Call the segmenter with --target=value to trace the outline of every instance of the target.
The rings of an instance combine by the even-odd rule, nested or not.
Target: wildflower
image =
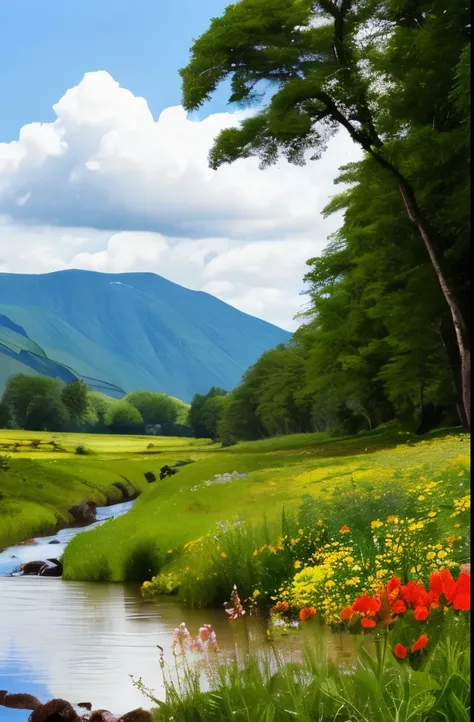
[[[396,614],[400,614],[404,613],[407,609],[407,608],[403,600],[399,599],[397,600],[396,600],[392,606],[392,612]]]
[[[453,544],[456,539],[456,537],[454,536],[448,536],[446,540],[448,544]]]
[[[325,587],[328,588],[334,587],[336,583],[331,579],[330,579],[325,583]]]
[[[398,517],[394,515],[389,515],[387,518],[387,523],[398,523]]]
[[[179,654],[185,654],[185,647],[187,642],[191,642],[192,640],[191,636],[184,622],[181,622],[175,629],[173,634],[172,649],[174,655]],[[177,652],[176,650],[180,650]]]
[[[224,552],[222,552],[221,555],[220,555],[222,559],[226,559],[227,558],[227,554]]]
[[[340,615],[341,619],[345,621],[349,621],[353,616],[354,612],[351,606],[346,606],[341,610]]]
[[[439,559],[443,559],[447,556],[447,552],[443,550],[440,550],[437,555],[437,556]]]
[[[430,561],[436,557],[436,554],[433,552],[428,552],[426,556],[426,558],[429,562]]]
[[[172,554],[173,552],[172,548],[171,550],[170,548],[167,552],[168,554]]]
[[[418,497],[418,501],[420,501],[420,502],[425,500],[425,496],[423,495],[419,495]]]
[[[259,552],[258,553],[258,549],[255,549],[253,553],[254,558],[255,557],[257,556]]]
[[[350,528],[346,525],[344,525],[340,528],[339,532],[342,534],[348,533],[350,532]]]
[[[274,605],[273,609],[278,612],[287,612],[289,609],[289,604],[283,601],[279,601]]]
[[[316,609],[313,607],[306,607],[302,609],[301,609],[299,613],[299,617],[301,621],[309,621],[316,613]]]
[[[229,621],[233,621],[238,618],[245,615],[246,613],[242,605],[240,598],[238,594],[237,587],[234,585],[231,595],[231,602],[224,602],[224,608],[226,612],[229,616]]]
[[[363,628],[370,629],[375,627],[377,623],[373,620],[366,617],[365,617],[361,619],[361,625]]]
[[[414,653],[417,651],[424,649],[424,648],[427,644],[429,640],[428,636],[426,634],[422,634],[418,639],[413,645],[410,652]]]
[[[294,568],[297,569],[301,568],[302,564],[301,561],[297,560],[294,563]]]
[[[408,649],[403,645],[399,643],[394,647],[393,652],[396,657],[402,660],[406,658],[408,651]]]
[[[383,526],[383,522],[378,519],[371,522],[371,527],[372,529],[376,529],[381,527]]]
[[[370,616],[374,616],[379,611],[380,607],[380,603],[376,598],[370,597],[367,595],[362,595],[356,599],[352,607],[355,612],[359,612]]]
[[[429,614],[429,609],[425,606],[417,606],[414,610],[413,614],[416,621],[424,621],[428,618]]]

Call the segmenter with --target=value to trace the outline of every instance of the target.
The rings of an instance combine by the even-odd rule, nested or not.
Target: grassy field
[[[418,480],[442,478],[448,484],[459,485],[464,472],[467,486],[469,459],[469,436],[459,433],[442,433],[421,439],[392,433],[337,439],[324,435],[305,435],[241,444],[226,450],[200,444],[182,449],[182,456],[192,458],[195,462],[180,469],[177,475],[152,485],[141,495],[130,513],[72,541],[65,554],[65,572],[67,579],[98,579],[97,566],[107,567],[107,577],[117,581],[129,578],[127,570],[134,566],[139,579],[141,572],[147,579],[164,565],[171,569],[178,564],[184,545],[212,531],[219,524],[241,520],[259,523],[266,519],[269,525],[279,522],[283,507],[289,512],[299,506],[303,495],[311,494],[316,501],[337,503],[338,497],[354,485],[379,498],[382,491],[403,489]],[[246,476],[226,483],[215,483],[214,476],[233,472]],[[340,519],[344,524],[344,508],[340,509]],[[168,458],[169,450],[159,459]]]
[[[149,486],[143,474],[150,470],[157,475],[161,466],[190,458],[195,449],[205,448],[207,441],[168,438],[154,441],[148,436],[126,436],[71,434],[56,434],[5,430],[0,432],[0,458],[7,458],[8,469],[0,470],[0,549],[33,536],[50,534],[73,522],[67,510],[81,501],[93,501],[100,505],[121,501],[125,498],[115,483],[122,483],[132,492],[141,493]],[[80,445],[91,451],[90,455],[78,455],[75,450]]]

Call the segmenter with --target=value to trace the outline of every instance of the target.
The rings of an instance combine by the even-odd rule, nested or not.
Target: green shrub
[[[10,468],[10,457],[6,455],[0,455],[0,471],[8,471]]]
[[[161,553],[157,545],[153,540],[145,539],[136,540],[125,557],[123,569],[123,577],[124,581],[129,582],[142,583],[148,579],[158,574],[165,561],[165,555]]]
[[[76,447],[75,452],[77,455],[81,455],[85,456],[93,454],[92,450],[88,448],[82,444],[81,444]]]

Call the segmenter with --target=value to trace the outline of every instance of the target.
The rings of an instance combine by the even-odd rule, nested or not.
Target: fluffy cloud
[[[181,107],[168,108],[154,121],[145,100],[122,88],[105,72],[87,73],[79,85],[67,91],[54,108],[57,118],[53,123],[33,123],[22,128],[17,142],[0,143],[0,270],[39,272],[74,267],[110,272],[152,270],[176,282],[212,293],[244,310],[289,328],[294,326],[291,320],[301,304],[300,292],[306,259],[320,252],[338,219],[322,220],[320,212],[334,190],[332,182],[340,165],[358,157],[358,151],[343,133],[333,140],[322,160],[299,169],[284,162],[260,172],[256,159],[246,159],[212,172],[206,162],[213,140],[220,130],[237,124],[242,113],[216,113],[201,121],[190,120]]]

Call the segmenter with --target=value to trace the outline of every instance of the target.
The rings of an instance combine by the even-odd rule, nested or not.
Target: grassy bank
[[[447,486],[459,484],[463,473],[467,484],[469,438],[466,434],[447,433],[424,438],[414,438],[392,432],[339,440],[323,435],[306,435],[241,444],[227,449],[193,447],[194,464],[182,467],[177,475],[151,486],[138,500],[130,513],[72,541],[65,554],[66,578],[80,580],[98,578],[97,565],[107,568],[107,577],[118,581],[128,578],[129,570],[133,567],[135,580],[147,579],[161,569],[182,576],[190,546],[207,535],[214,546],[213,536],[228,522],[242,521],[260,526],[268,541],[279,533],[283,507],[287,516],[296,515],[303,497],[310,495],[315,503],[335,507],[334,524],[345,523],[347,499],[342,507],[338,502],[354,485],[371,499],[370,514],[377,514],[378,506],[387,506],[387,492],[395,494],[425,479],[444,479]],[[255,546],[253,538],[238,550],[239,539],[230,538],[228,547],[208,566],[208,549],[193,559],[194,592],[188,588],[188,596],[207,597],[206,603],[219,601],[212,589],[227,585],[238,572],[240,559],[251,560]],[[240,478],[216,477],[236,471]],[[203,590],[203,577],[213,575]],[[238,551],[231,555],[232,545]]]
[[[51,534],[74,521],[67,510],[81,501],[93,501],[99,505],[122,501],[125,495],[117,483],[126,488],[129,494],[140,494],[149,486],[143,475],[150,470],[158,476],[160,467],[188,456],[194,448],[205,447],[206,441],[167,439],[152,440],[148,437],[76,434],[55,434],[6,430],[0,432],[0,459],[4,459],[4,468],[0,470],[0,549],[35,536]],[[80,446],[89,453],[80,455],[75,451]]]

